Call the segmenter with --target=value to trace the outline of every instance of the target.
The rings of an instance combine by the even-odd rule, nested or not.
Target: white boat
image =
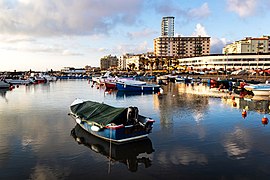
[[[255,84],[257,85],[252,85],[244,86],[245,89],[250,90],[254,93],[254,96],[269,96],[270,94],[270,84]]]
[[[144,85],[147,83],[143,81],[134,80],[125,78],[120,78],[116,80],[118,81],[116,82],[126,83],[124,84],[131,85]]]
[[[111,72],[107,71],[104,75],[100,76],[94,76],[92,77],[92,81],[98,84],[102,84],[101,85],[105,84],[105,80],[109,78],[112,78],[111,74],[110,76]]]
[[[10,86],[10,84],[6,82],[2,81],[0,81],[0,89],[8,89]]]
[[[57,81],[57,77],[56,76],[52,76],[47,74],[41,76],[46,79],[46,80],[50,82],[51,81]]]
[[[24,85],[33,83],[33,79],[32,81],[29,77],[29,79],[5,79],[5,80],[8,84],[17,85]]]

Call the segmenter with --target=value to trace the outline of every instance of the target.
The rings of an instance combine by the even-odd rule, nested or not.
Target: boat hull
[[[116,83],[116,86],[119,91],[133,91],[140,92],[155,91],[157,92],[160,91],[160,87],[159,85],[151,84],[140,85],[134,84],[117,83]]]
[[[69,114],[72,115],[75,120],[75,122],[85,130],[91,134],[104,140],[109,141],[115,143],[124,143],[138,140],[146,138],[151,131],[154,120],[150,119],[145,123],[147,125],[143,126],[139,124],[135,125],[126,125],[128,126],[120,125],[109,125],[103,128],[97,129],[98,127],[93,123],[86,122],[79,119],[73,114]]]
[[[105,85],[106,89],[116,89],[116,83],[114,82],[106,82],[105,80]]]

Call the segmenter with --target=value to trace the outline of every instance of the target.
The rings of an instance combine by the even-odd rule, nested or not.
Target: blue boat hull
[[[128,142],[144,138],[146,138],[150,132],[148,131],[143,127],[139,125],[137,126],[129,125],[131,126],[108,126],[98,131],[93,131],[91,127],[93,126],[85,122],[81,122],[83,123],[78,123],[81,127],[90,133],[102,139],[116,143],[121,143]],[[152,121],[148,123],[149,128],[150,127],[152,127],[153,122]]]
[[[128,91],[145,92],[153,91],[157,92],[160,91],[160,86],[158,85],[152,84],[136,85],[121,83],[116,83],[116,88],[117,86],[118,91]]]

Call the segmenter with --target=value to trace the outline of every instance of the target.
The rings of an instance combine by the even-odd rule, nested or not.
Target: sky
[[[70,67],[81,68],[87,65],[94,67],[98,67],[101,58],[107,55],[119,56],[128,53],[144,53],[153,51],[153,39],[160,36],[161,32],[161,21],[164,16],[175,16],[175,35],[188,36],[207,36],[211,37],[211,54],[220,53],[225,45],[247,37],[259,37],[263,35],[270,35],[270,0],[264,0],[146,0],[28,0],[0,0],[0,71],[27,71],[31,69],[35,71],[60,70],[64,67]]]

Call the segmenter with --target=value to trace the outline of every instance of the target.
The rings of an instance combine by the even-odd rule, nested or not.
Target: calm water
[[[233,108],[231,99],[216,98],[186,93],[192,87],[186,87],[180,84],[170,84],[164,87],[164,94],[159,97],[155,94],[143,94],[133,95],[114,92],[110,94],[104,92],[104,89],[91,88],[91,84],[83,80],[67,80],[52,83],[18,87],[12,91],[0,92],[0,179],[114,179],[118,178],[125,179],[220,179],[269,179],[270,171],[270,125],[262,125],[261,120],[264,115],[269,116],[269,101],[263,101],[255,102],[236,99],[237,105]],[[68,116],[69,106],[75,98],[80,98],[103,102],[117,107],[138,106],[140,114],[149,116],[156,120],[153,131],[145,141],[119,146],[112,146],[112,151],[110,156],[108,144],[86,133],[76,126],[72,119]],[[245,119],[240,115],[243,108],[248,109],[248,114]],[[75,141],[80,138],[81,142]],[[73,129],[73,136],[70,134]]]

